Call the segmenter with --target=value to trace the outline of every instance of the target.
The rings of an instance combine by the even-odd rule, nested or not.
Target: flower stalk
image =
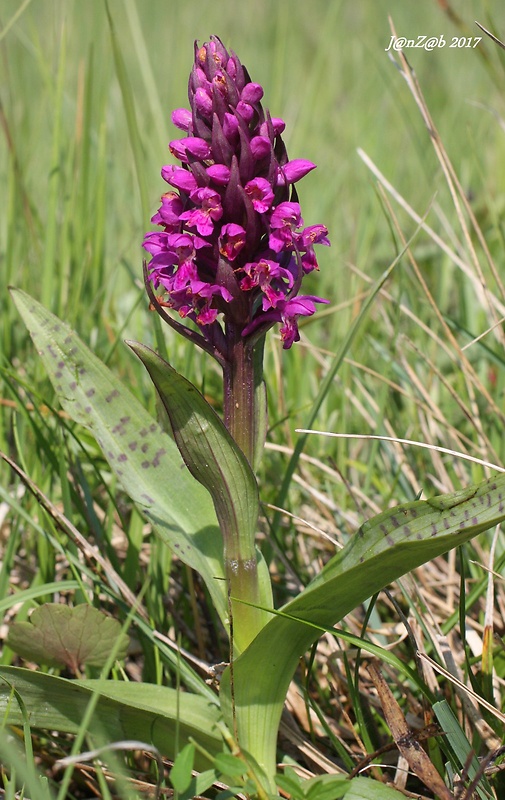
[[[214,357],[223,369],[224,424],[253,471],[259,463],[266,427],[266,406],[262,384],[262,358],[265,333],[278,322],[284,349],[299,340],[298,318],[314,314],[317,304],[329,302],[317,296],[299,294],[304,276],[318,268],[314,245],[330,245],[324,225],[304,226],[295,184],[316,167],[306,159],[289,160],[282,137],[285,121],[273,117],[262,107],[263,87],[252,80],[236,55],[228,51],[216,36],[200,48],[195,41],[194,60],[188,84],[189,109],[175,109],[171,119],[184,136],[169,143],[169,150],[178,163],[164,166],[161,173],[169,188],[161,198],[161,206],[151,220],[162,229],[145,235],[143,246],[152,258],[145,269],[151,305],[171,326]],[[231,596],[264,606],[265,594],[260,585],[255,539],[257,518],[244,524],[217,494],[214,500],[224,540],[224,558]],[[262,613],[237,602],[233,610],[235,633],[243,643],[251,640],[265,621]]]
[[[230,323],[226,328],[227,339],[230,343],[231,357],[225,364],[223,370],[223,394],[224,422],[236,442],[242,450],[251,465],[255,463],[255,447],[256,441],[255,428],[256,412],[255,403],[256,395],[255,388],[257,382],[255,372],[255,361],[253,349],[242,336],[240,329]]]

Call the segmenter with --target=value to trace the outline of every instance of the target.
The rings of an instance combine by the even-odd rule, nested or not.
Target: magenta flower
[[[235,260],[246,243],[246,232],[243,227],[234,223],[230,223],[222,226],[221,231],[220,253],[227,258],[230,263]]]
[[[245,191],[251,200],[254,210],[263,214],[268,211],[271,206],[274,199],[274,195],[270,183],[264,178],[254,178],[245,185]]]
[[[218,221],[222,216],[223,212],[220,195],[216,192],[208,188],[199,188],[190,193],[190,198],[195,205],[187,211],[180,214],[179,219],[186,222],[186,228],[196,228],[198,232],[201,236],[211,236],[214,229],[214,221]]]
[[[154,307],[171,309],[196,323],[205,341],[222,362],[230,362],[232,350],[238,339],[253,343],[278,321],[285,349],[299,339],[297,319],[314,314],[317,303],[328,302],[316,296],[298,296],[304,274],[317,269],[315,244],[329,245],[327,230],[322,224],[305,228],[294,185],[316,166],[306,159],[289,160],[281,136],[286,124],[262,109],[263,87],[253,82],[235,54],[227,51],[217,37],[213,37],[200,48],[195,44],[195,57],[189,80],[189,109],[176,109],[172,115],[173,124],[187,135],[169,143],[169,149],[181,166],[164,165],[161,176],[173,188],[161,197],[161,206],[152,219],[163,231],[147,233],[143,245],[152,258],[147,268],[151,284],[164,292]],[[163,312],[164,318],[177,324]]]

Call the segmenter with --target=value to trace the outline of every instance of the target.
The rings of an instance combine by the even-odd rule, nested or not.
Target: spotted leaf
[[[210,497],[185,466],[176,445],[119,379],[94,355],[70,328],[28,295],[20,290],[12,289],[12,296],[40,355],[62,406],[74,420],[90,430],[100,446],[109,464],[125,490],[150,522],[156,532],[181,560],[198,571],[206,583],[220,617],[224,621],[227,616],[226,584],[224,578],[222,538]]]

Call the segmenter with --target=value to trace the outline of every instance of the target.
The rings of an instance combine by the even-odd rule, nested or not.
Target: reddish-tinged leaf
[[[101,667],[105,664],[112,650],[117,647],[117,658],[124,658],[128,645],[128,637],[121,632],[120,622],[87,604],[71,607],[61,604],[49,603],[41,606],[33,612],[28,622],[16,622],[11,626],[7,641],[9,647],[25,659],[48,665],[65,665],[74,673],[84,664]]]

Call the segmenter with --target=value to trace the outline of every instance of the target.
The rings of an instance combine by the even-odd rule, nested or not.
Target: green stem
[[[254,349],[246,344],[237,325],[227,324],[226,339],[230,343],[229,356],[223,368],[224,394],[224,423],[251,465],[255,463],[255,451],[257,447],[257,418],[260,411],[256,409],[257,387],[257,370],[261,368],[261,360],[255,357]],[[261,605],[262,595],[259,584],[257,556],[254,533],[240,530],[224,530],[223,527],[225,566],[231,598]],[[235,650],[240,653],[252,640],[265,624],[264,612],[232,599],[230,610],[232,616]]]
[[[254,462],[255,437],[255,391],[256,383],[254,350],[247,344],[236,326],[228,324],[226,333],[227,339],[231,344],[230,348],[231,356],[223,368],[224,390],[224,422],[236,442],[242,450],[252,466]]]

